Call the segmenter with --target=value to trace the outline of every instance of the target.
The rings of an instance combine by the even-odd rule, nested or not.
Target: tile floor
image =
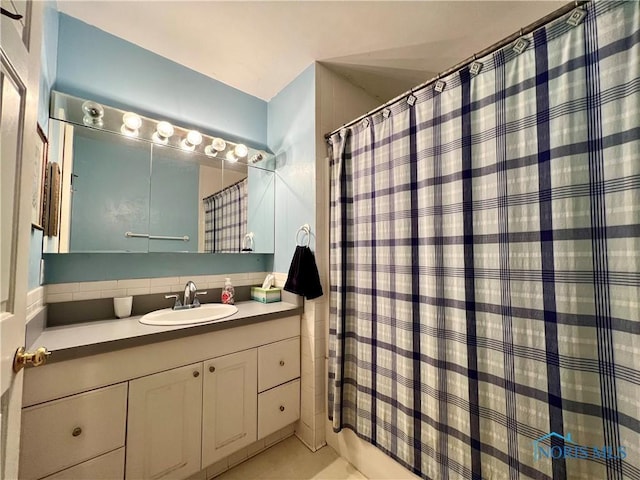
[[[314,453],[301,443],[297,437],[291,436],[256,456],[216,477],[215,480],[250,480],[257,479],[290,480],[367,480],[364,476],[343,458],[339,457],[335,451],[329,446],[324,447]]]

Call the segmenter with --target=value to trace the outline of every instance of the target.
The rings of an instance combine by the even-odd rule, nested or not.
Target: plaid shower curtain
[[[247,231],[247,215],[248,201],[247,197],[248,179],[245,179],[203,199],[205,211],[205,253],[227,253],[240,252],[242,248],[242,243]]]
[[[347,427],[417,474],[430,479],[640,479],[640,10],[638,2],[600,2],[585,5],[586,18],[574,28],[563,18],[525,37],[524,51],[517,53],[511,45],[444,79],[437,89],[431,85],[331,137],[331,301],[329,379],[329,417],[336,432]]]

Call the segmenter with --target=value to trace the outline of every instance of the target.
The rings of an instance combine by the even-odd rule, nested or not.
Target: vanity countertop
[[[280,302],[265,304],[253,301],[235,303],[239,311],[229,317],[205,323],[173,326],[152,326],[139,323],[140,316],[134,316],[123,319],[102,320],[47,328],[35,339],[29,350],[44,346],[51,352],[48,362],[60,361],[137,346],[220,330],[289,316],[302,314],[303,308],[292,303]]]

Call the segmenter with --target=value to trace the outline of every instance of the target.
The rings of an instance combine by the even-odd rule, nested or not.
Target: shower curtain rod
[[[500,49],[522,36],[530,33],[542,27],[568,13],[574,9],[590,2],[592,0],[576,0],[560,8],[499,41],[475,54],[425,82],[399,95],[370,111],[345,124],[329,133],[325,134],[325,139],[329,139],[333,135],[343,129],[351,126],[363,119],[378,112],[404,98],[408,95],[429,85],[448,75],[453,73],[472,63],[482,57]]]

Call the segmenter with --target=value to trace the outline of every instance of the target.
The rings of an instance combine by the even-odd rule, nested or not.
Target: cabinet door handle
[[[209,370],[211,373],[215,372],[215,367],[213,366],[209,366]]]
[[[82,431],[83,430],[79,427],[75,427],[72,432],[72,436],[76,437],[80,435],[81,435]]]
[[[281,405],[279,408],[282,413],[285,409],[285,407]]]
[[[279,364],[280,366],[284,366],[285,364],[284,360],[280,360]]]
[[[198,377],[200,373],[198,372],[200,371],[194,371],[193,374],[194,377]]]

